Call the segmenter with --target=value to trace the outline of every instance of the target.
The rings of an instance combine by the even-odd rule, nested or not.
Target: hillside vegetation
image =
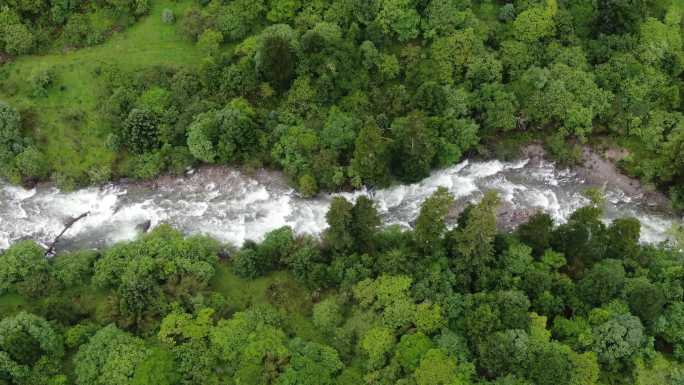
[[[538,214],[512,234],[497,233],[495,212],[499,197],[490,193],[459,215],[459,227],[448,231],[443,221],[454,198],[441,188],[424,202],[414,231],[381,227],[373,202],[362,196],[354,203],[335,197],[327,216],[329,226],[321,240],[295,234],[288,226],[270,232],[262,243],[247,242],[238,250],[202,236],[185,237],[167,226],[158,227],[138,240],[104,250],[63,253],[47,260],[41,247],[30,241],[18,242],[0,256],[0,384],[152,385],[200,384],[281,385],[628,385],[680,385],[684,383],[684,255],[679,247],[638,245],[640,222],[631,218],[618,219],[608,226],[601,222],[601,209],[595,204],[577,210],[565,225],[555,226],[546,214]]]
[[[469,154],[514,156],[517,144],[541,138],[557,159],[568,164],[578,160],[580,144],[596,142],[627,147],[630,155],[620,163],[626,171],[670,192],[676,207],[682,202],[684,124],[682,114],[682,3],[668,0],[518,0],[511,2],[488,0],[342,0],[250,0],[182,2],[100,2],[66,6],[42,0],[2,6],[0,36],[3,65],[0,80],[3,175],[19,183],[52,178],[64,187],[75,187],[125,176],[146,179],[165,172],[178,173],[199,162],[282,168],[302,194],[370,185],[383,186],[393,181],[412,182],[425,177],[431,169],[450,165]]]

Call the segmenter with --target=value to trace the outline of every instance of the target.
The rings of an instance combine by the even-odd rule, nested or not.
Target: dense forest
[[[522,142],[541,139],[558,160],[569,163],[578,160],[580,146],[586,143],[627,149],[628,156],[620,161],[624,170],[670,193],[676,207],[684,205],[684,129],[681,92],[683,86],[682,3],[675,0],[518,0],[511,2],[488,0],[246,0],[148,3],[144,0],[103,0],[92,2],[42,0],[0,1],[0,78],[0,156],[3,175],[19,184],[50,178],[67,189],[124,177],[148,179],[162,173],[180,173],[198,162],[281,168],[303,195],[362,186],[383,186],[394,181],[415,182],[435,168],[455,163],[467,154],[512,157]]]
[[[152,385],[197,384],[357,385],[362,384],[431,385],[684,385],[684,255],[676,245],[639,245],[640,222],[632,218],[619,219],[606,226],[600,219],[600,201],[577,210],[564,225],[555,226],[546,214],[537,214],[511,234],[497,232],[495,211],[500,198],[488,192],[480,202],[466,207],[458,216],[458,227],[450,229],[444,224],[454,197],[440,188],[423,203],[414,231],[392,227],[382,228],[373,201],[361,196],[354,203],[335,197],[327,215],[329,227],[320,239],[295,235],[288,226],[272,231],[261,243],[247,242],[238,250],[202,236],[185,237],[164,224],[137,240],[102,250],[63,253],[46,260],[44,249],[30,241],[17,242],[0,257],[0,384]]]

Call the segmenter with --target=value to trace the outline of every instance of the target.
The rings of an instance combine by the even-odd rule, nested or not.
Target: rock
[[[147,233],[151,226],[151,220],[147,220],[143,222],[136,225],[136,230],[140,231],[142,233]]]
[[[230,258],[231,254],[229,250],[224,248],[222,248],[218,253],[218,257],[223,260],[226,260]]]

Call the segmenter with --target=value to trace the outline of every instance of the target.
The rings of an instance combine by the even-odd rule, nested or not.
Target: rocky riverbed
[[[314,198],[303,198],[290,188],[280,173],[261,169],[250,173],[222,167],[203,167],[180,177],[163,177],[144,183],[122,182],[64,193],[49,185],[39,185],[31,190],[0,183],[0,249],[19,239],[31,238],[47,245],[64,229],[64,224],[85,212],[90,214],[77,222],[62,237],[56,249],[98,248],[120,241],[132,239],[149,228],[166,222],[189,234],[207,234],[227,243],[239,245],[246,239],[258,240],[271,230],[287,225],[299,233],[319,234],[326,228],[325,215],[332,196],[341,195],[352,200],[363,194],[372,197],[385,224],[411,227],[416,218],[422,202],[440,186],[445,187],[457,198],[449,222],[454,225],[457,214],[469,203],[477,201],[485,191],[492,189],[499,191],[503,202],[499,210],[499,226],[503,229],[512,229],[538,211],[546,211],[560,224],[571,212],[589,202],[581,193],[588,187],[603,188],[606,197],[605,222],[624,216],[635,216],[642,221],[642,242],[656,242],[664,240],[668,229],[679,220],[667,211],[665,198],[642,187],[620,174],[610,162],[590,152],[586,153],[585,166],[571,169],[557,167],[545,158],[539,146],[527,146],[524,152],[526,158],[513,162],[468,160],[435,172],[420,182],[408,185],[395,185],[390,188],[334,194],[322,194]]]

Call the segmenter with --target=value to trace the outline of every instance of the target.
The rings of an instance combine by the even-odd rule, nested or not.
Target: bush
[[[263,274],[263,270],[261,264],[260,257],[254,249],[250,248],[244,248],[234,255],[233,260],[233,270],[236,275],[245,278],[254,278]]]
[[[164,159],[166,160],[166,167],[168,172],[174,175],[181,175],[190,167],[194,166],[196,162],[195,158],[192,155],[187,147],[183,146],[172,147],[167,145],[165,145],[162,149]]]
[[[20,122],[20,115],[15,108],[0,100],[0,153],[4,150],[11,154],[15,154],[19,152],[23,149],[23,141],[19,132]]]
[[[32,49],[35,43],[34,37],[30,30],[24,24],[15,24],[4,27],[3,36],[6,51],[12,54],[19,55],[27,53]]]
[[[192,7],[188,9],[180,20],[179,24],[179,28],[182,34],[192,41],[197,41],[198,37],[201,35],[205,28],[206,22],[205,17],[201,9]]]
[[[309,174],[305,174],[299,178],[298,184],[300,193],[301,192],[304,197],[311,197],[315,195],[318,191],[317,183],[315,178]]]
[[[34,181],[35,180],[42,180],[48,177],[50,169],[50,166],[45,156],[39,150],[32,146],[31,146],[18,155],[15,160],[16,167],[17,167],[23,178]]]
[[[151,179],[161,174],[165,167],[164,159],[160,151],[133,156],[127,163],[127,173],[136,179],[144,180]]]
[[[122,136],[122,142],[127,146],[129,150],[137,154],[141,154],[157,147],[159,143],[158,138],[158,119],[151,111],[144,109],[132,109],[123,125]]]
[[[581,160],[581,148],[577,145],[572,145],[566,142],[562,134],[558,133],[549,137],[546,144],[550,154],[554,159],[562,165],[567,166],[579,164]]]
[[[41,68],[34,70],[29,79],[29,84],[30,82],[33,97],[47,97],[48,90],[54,81],[55,75],[55,71],[50,67],[46,68]]]
[[[85,15],[79,14],[75,14],[70,17],[63,29],[63,37],[67,43],[76,46],[83,46],[88,36],[92,34],[92,28],[89,21]]]
[[[221,33],[211,29],[207,29],[200,35],[197,42],[197,46],[204,54],[209,55],[214,55],[218,53],[220,45],[223,41],[223,37]]]
[[[171,24],[175,22],[175,17],[173,11],[167,8],[162,11],[162,22],[166,24]]]
[[[92,184],[100,184],[105,183],[111,180],[112,174],[111,166],[107,164],[103,165],[97,165],[92,167],[88,169],[87,173],[89,179]]]

